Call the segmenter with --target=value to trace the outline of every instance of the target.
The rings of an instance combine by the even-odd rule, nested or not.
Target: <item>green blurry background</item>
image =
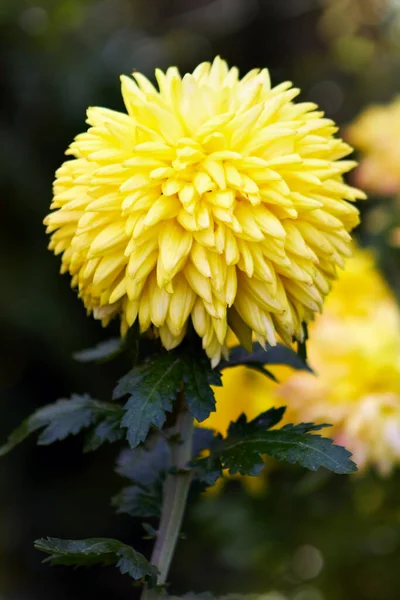
[[[137,69],[152,77],[153,68],[177,64],[182,72],[219,54],[244,72],[251,68],[269,66],[275,84],[288,78],[303,89],[302,98],[315,101],[341,125],[347,124],[367,103],[388,100],[400,91],[400,0],[37,0],[0,0],[0,283],[0,439],[35,408],[71,393],[87,391],[106,399],[124,366],[119,362],[104,367],[79,365],[70,358],[73,351],[92,345],[107,335],[96,322],[86,318],[82,305],[69,288],[69,278],[58,276],[59,260],[46,250],[47,241],[42,222],[50,204],[52,178],[71,139],[84,128],[85,107],[98,104],[121,110],[118,75]],[[271,472],[263,490],[254,495],[233,480],[218,493],[199,500],[188,512],[185,524],[186,540],[181,540],[171,575],[172,591],[261,592],[269,600],[399,600],[400,596],[400,475],[383,480],[374,474],[353,479],[306,474],[298,469],[286,468]],[[39,449],[30,440],[0,463],[0,600],[81,600],[88,598],[123,600],[139,595],[128,580],[110,569],[82,571],[44,566],[31,541],[45,535],[61,537],[114,536],[149,552],[138,522],[113,514],[109,499],[123,483],[112,471],[117,449],[108,447],[93,455],[81,456],[81,438]],[[380,248],[383,268],[395,290],[399,288],[399,250],[387,244],[385,230],[371,231],[365,226],[359,230],[360,238]],[[380,199],[372,199],[365,210],[366,223]]]

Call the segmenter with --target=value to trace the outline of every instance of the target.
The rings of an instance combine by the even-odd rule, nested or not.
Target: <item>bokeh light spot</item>
[[[33,36],[37,36],[43,34],[46,30],[48,26],[49,22],[47,11],[43,8],[39,6],[35,6],[27,9],[22,12],[19,19],[19,24],[22,30],[26,32],[29,35]]]
[[[308,587],[300,590],[293,596],[293,600],[324,600],[324,597],[322,593],[316,588],[312,587]]]
[[[304,545],[297,548],[293,556],[292,563],[292,568],[295,575],[304,580],[313,579],[319,575],[324,565],[323,555],[319,549],[311,545]]]

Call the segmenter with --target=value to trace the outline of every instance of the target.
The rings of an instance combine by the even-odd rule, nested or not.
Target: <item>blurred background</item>
[[[362,205],[363,221],[357,233],[360,243],[375,248],[378,264],[395,296],[400,297],[400,110],[358,126],[358,115],[371,104],[392,102],[400,92],[400,0],[2,0],[0,4],[0,286],[0,433],[2,441],[20,421],[41,405],[84,390],[107,401],[116,378],[124,372],[123,360],[102,367],[76,364],[70,355],[118,331],[115,323],[106,334],[94,320],[87,319],[82,304],[70,290],[69,278],[59,276],[59,260],[46,250],[48,241],[42,223],[50,205],[52,177],[73,137],[84,129],[85,108],[94,104],[122,110],[118,76],[136,69],[151,77],[155,67],[178,65],[182,73],[219,54],[243,73],[254,67],[269,67],[274,84],[289,79],[302,89],[302,99],[314,101],[343,128],[341,133],[359,148],[361,158],[371,161],[353,176],[352,182],[370,189],[370,200]],[[186,540],[181,540],[171,575],[171,592],[199,591],[263,593],[265,600],[398,600],[400,585],[400,474],[395,465],[386,477],[372,467],[351,478],[306,473],[296,468],[272,468],[256,490],[234,480],[192,505],[185,522]],[[70,537],[116,537],[147,553],[150,548],[137,521],[114,514],[109,499],[124,483],[113,471],[117,448],[107,447],[93,455],[82,456],[80,438],[40,449],[30,439],[0,463],[0,600],[39,600],[128,599],[139,595],[129,580],[110,569],[75,570],[41,565],[42,556],[33,549],[32,541],[41,536]],[[368,143],[375,139],[381,142],[377,156],[371,158]]]

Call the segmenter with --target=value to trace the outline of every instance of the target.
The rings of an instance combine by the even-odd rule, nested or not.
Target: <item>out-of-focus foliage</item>
[[[250,580],[254,591],[265,590],[283,594],[273,600],[331,600],[353,598],[364,600],[397,600],[400,579],[397,567],[400,548],[400,534],[398,497],[400,486],[398,477],[384,480],[371,474],[365,477],[326,478],[323,473],[302,475],[294,469],[271,471],[267,487],[255,494],[249,494],[238,481],[230,480],[219,494],[210,496],[190,512],[185,531],[188,537],[196,535],[196,549],[189,543],[179,547],[172,575],[177,582],[176,591],[184,591],[190,585],[197,590],[204,589],[204,574],[210,564],[221,575],[213,580],[215,593],[224,593],[228,588],[248,593]],[[200,561],[193,567],[194,560]]]
[[[69,143],[82,128],[87,105],[103,105],[122,110],[116,77],[135,68],[151,76],[154,68],[177,64],[182,72],[219,54],[244,72],[255,66],[270,68],[273,81],[290,79],[303,90],[302,100],[315,101],[344,128],[369,104],[391,102],[400,92],[400,6],[398,0],[198,0],[3,0],[0,6],[0,180],[0,268],[1,272],[0,341],[1,432],[5,441],[7,433],[35,409],[73,392],[90,391],[106,399],[118,374],[132,365],[122,357],[103,366],[80,365],[71,360],[71,353],[104,339],[104,332],[86,317],[80,304],[69,289],[68,278],[58,276],[58,261],[47,251],[42,222],[51,200],[51,181]],[[400,477],[397,470],[385,481],[370,473],[357,477],[322,480],[288,468],[271,473],[263,496],[252,497],[233,481],[216,497],[198,503],[189,513],[171,577],[172,593],[193,590],[277,592],[267,600],[397,600],[400,583],[398,564],[400,553]],[[138,523],[123,515],[116,517],[107,502],[121,485],[120,478],[111,474],[116,452],[106,445],[99,455],[81,456],[81,444],[73,439],[48,449],[37,448],[27,442],[0,464],[0,594],[7,600],[131,599],[134,595],[128,578],[121,578],[110,569],[93,573],[42,567],[31,542],[46,531],[51,535],[79,538],[94,535],[120,539],[148,556],[149,546]],[[375,196],[361,206],[363,221],[358,231],[360,240],[376,247],[383,271],[396,294],[400,291],[399,244],[400,211],[398,201]]]

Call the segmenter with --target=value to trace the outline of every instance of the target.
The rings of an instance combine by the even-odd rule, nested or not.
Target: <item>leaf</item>
[[[167,439],[160,435],[154,435],[138,448],[123,450],[118,457],[115,472],[133,482],[138,483],[145,486],[152,485],[159,476],[160,472],[167,472],[169,464],[169,451]]]
[[[120,423],[122,415],[122,410],[119,406],[109,403],[100,402],[87,395],[74,395],[69,399],[61,399],[34,412],[31,416],[24,420],[20,426],[12,432],[7,441],[0,449],[0,456],[3,456],[24,440],[32,433],[42,428],[43,430],[38,440],[38,445],[48,445],[56,441],[62,440],[71,435],[76,435],[83,429],[98,423],[104,418],[112,418]]]
[[[308,329],[307,324],[303,321],[302,325],[304,332],[304,340],[302,341],[298,341],[297,344],[297,353],[300,358],[304,361],[307,361],[307,346],[306,344],[309,336],[308,335]]]
[[[181,358],[174,352],[166,352],[152,357],[144,363],[135,367],[120,380],[113,393],[113,398],[118,399],[129,394],[129,398],[124,407],[125,413],[122,420],[122,425],[127,428],[127,438],[132,449],[145,439],[151,426],[162,428],[166,418],[166,411],[172,411],[172,403],[181,387],[182,381],[182,369]]]
[[[159,518],[161,513],[163,482],[160,478],[150,487],[141,486],[137,484],[125,487],[117,494],[112,499],[112,506],[117,507],[117,514],[129,514],[130,516],[148,518],[152,517]]]
[[[243,413],[239,416],[236,422],[231,422],[228,429],[228,436],[240,436],[248,434],[252,432],[257,432],[261,430],[266,430],[270,429],[279,423],[282,419],[286,409],[287,408],[282,406],[277,408],[273,407],[257,416],[256,418],[249,422],[248,422],[245,414]]]
[[[120,455],[117,462],[116,472],[121,475],[130,479],[133,485],[125,487],[116,495],[112,499],[112,505],[116,507],[118,513],[126,513],[132,516],[143,517],[159,517],[162,503],[162,488],[164,479],[169,466],[169,452],[167,440],[159,435],[148,441],[145,446],[131,450],[124,450]]]
[[[297,463],[313,472],[321,466],[340,475],[356,471],[357,467],[350,459],[351,453],[341,446],[333,444],[332,440],[312,433],[326,426],[309,423],[304,423],[297,425],[287,425],[280,429],[269,429],[278,423],[283,415],[283,410],[274,408],[261,414],[254,421],[247,422],[247,418],[242,414],[237,421],[231,424],[226,438],[216,437],[209,456],[196,461],[200,469],[200,477],[209,484],[213,483],[221,474],[223,469],[227,469],[231,475],[238,474],[258,476],[264,465],[261,455],[269,455],[279,460],[291,463]]]
[[[269,376],[273,375],[265,369],[265,365],[287,365],[297,370],[306,370],[312,373],[312,370],[305,360],[302,359],[293,349],[281,344],[274,346],[268,346],[265,351],[260,344],[254,343],[252,352],[250,353],[240,346],[236,346],[230,351],[230,355],[228,360],[221,363],[219,367],[220,370],[236,366],[243,365],[257,370],[266,371]]]
[[[202,451],[209,448],[214,438],[215,432],[210,429],[202,427],[195,427],[193,434],[193,445],[192,449],[193,455],[193,459],[197,457]]]
[[[162,428],[166,419],[166,412],[172,410],[173,402],[184,384],[186,398],[190,412],[199,421],[206,419],[215,408],[214,393],[210,385],[221,386],[221,376],[219,372],[212,369],[209,361],[205,356],[203,351],[199,352],[197,348],[189,348],[185,345],[175,350],[156,354],[146,360],[143,364],[136,366],[127,373],[119,382],[113,393],[113,398],[118,399],[126,395],[130,396],[124,407],[125,414],[122,420],[122,425],[127,428],[127,439],[132,449],[145,440],[151,426]]]
[[[125,342],[120,338],[111,338],[101,342],[94,347],[75,352],[72,357],[77,361],[83,363],[94,362],[106,362],[111,360],[120,354],[125,349]]]
[[[159,517],[161,511],[163,484],[170,465],[170,453],[167,438],[160,435],[155,435],[138,448],[123,450],[120,454],[117,461],[116,472],[120,475],[130,480],[131,485],[125,487],[112,498],[112,505],[116,508],[118,513],[125,513],[135,517]],[[203,428],[195,428],[193,437],[192,458],[197,457],[202,450],[208,447],[213,439],[213,431]],[[179,443],[178,440],[172,443]]]
[[[213,389],[209,386],[222,386],[221,375],[217,370],[211,368],[209,359],[203,356],[197,360],[194,360],[190,357],[184,361],[184,372],[185,396],[190,411],[196,420],[200,422],[208,418],[211,412],[215,411],[216,404]]]
[[[222,475],[223,468],[220,457],[217,453],[211,452],[207,457],[198,459],[194,463],[196,470],[196,476],[199,481],[207,486],[213,486],[216,482]]]
[[[313,472],[322,466],[338,474],[350,473],[356,470],[355,464],[349,458],[352,454],[342,447],[333,444],[332,440],[313,434],[305,434],[294,427],[290,430],[272,430],[249,435],[245,440],[231,443],[225,447],[221,457],[224,467],[229,469],[230,474],[240,473],[245,474],[259,474],[259,465],[263,466],[260,454],[266,454],[282,461],[297,463]]]
[[[156,585],[158,570],[155,566],[150,564],[143,555],[135,551],[132,547],[117,540],[104,538],[95,538],[80,540],[65,540],[53,538],[35,540],[35,548],[50,555],[44,562],[49,562],[54,565],[90,566],[96,564],[108,565],[115,564],[122,574],[127,574],[135,580],[144,580],[152,587]]]
[[[97,450],[101,446],[106,442],[111,443],[124,439],[126,435],[125,429],[121,427],[121,421],[123,414],[122,407],[116,407],[120,410],[116,410],[115,413],[110,415],[96,425],[93,430],[88,432],[85,439],[84,450],[85,453]]]

